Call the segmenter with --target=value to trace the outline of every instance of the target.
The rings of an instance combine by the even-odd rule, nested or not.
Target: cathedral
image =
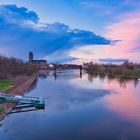
[[[47,61],[45,60],[34,60],[33,54],[34,53],[30,51],[29,54],[29,63],[34,64],[47,64]]]

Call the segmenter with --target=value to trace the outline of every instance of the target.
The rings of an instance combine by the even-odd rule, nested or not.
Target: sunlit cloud
[[[139,29],[140,21],[140,12],[138,11],[134,11],[136,12],[132,12],[125,14],[124,14],[116,19],[116,22],[110,24],[106,26],[104,31],[103,34],[105,37],[110,39],[111,40],[119,40],[112,44],[104,45],[89,45],[85,47],[78,48],[74,50],[70,54],[72,57],[76,56],[80,58],[95,59],[103,59],[107,58],[118,59],[129,59],[130,61],[139,62],[140,58],[140,35],[140,27]]]
[[[140,37],[140,31],[139,27],[140,23],[140,18],[139,20],[140,14],[138,10],[137,12],[133,12],[128,14],[125,14],[120,17],[117,22],[107,26],[104,35],[109,38],[115,39],[119,39],[122,40],[118,42],[111,47],[105,48],[105,52],[106,50],[110,55],[112,57],[118,57],[129,58],[131,60],[135,61],[139,61],[140,57],[139,53],[140,53],[136,48],[138,49],[140,46],[139,47],[140,40],[139,35]]]
[[[27,58],[28,51],[32,50],[37,58],[45,58],[51,60],[58,58],[58,56],[61,56],[60,61],[65,60],[81,59],[104,60],[118,61],[123,60],[129,59],[130,61],[139,62],[140,58],[139,52],[140,50],[139,44],[140,40],[139,38],[140,34],[139,26],[140,24],[140,13],[136,5],[139,5],[139,2],[126,0],[122,2],[120,0],[115,8],[110,5],[115,5],[117,1],[113,1],[110,3],[107,1],[96,1],[88,0],[83,2],[84,6],[90,6],[90,8],[94,6],[96,8],[94,10],[98,12],[98,8],[103,10],[110,10],[111,14],[115,14],[115,16],[104,28],[101,32],[104,37],[97,35],[93,32],[82,29],[74,29],[67,25],[63,23],[58,22],[54,23],[41,23],[39,17],[36,12],[32,11],[27,8],[23,7],[19,7],[15,5],[8,5],[0,4],[0,30],[1,28],[0,37],[0,53],[10,56],[14,56],[19,57],[24,59]],[[121,7],[126,7],[125,12],[121,11]],[[118,15],[115,12],[119,11]],[[18,52],[22,52],[23,56],[22,54]],[[104,14],[101,16],[104,17]]]
[[[58,55],[59,53],[59,56],[65,56],[60,61],[65,59],[64,58],[68,59],[71,57],[68,54],[69,50],[80,47],[80,46],[94,44],[109,44],[112,42],[111,41],[90,31],[85,30],[81,29],[73,29],[63,23],[58,22],[50,24],[48,23],[40,23],[39,17],[34,11],[30,11],[28,8],[22,7],[18,7],[15,5],[2,5],[4,4],[0,5],[0,30],[1,28],[0,37],[0,53],[10,56],[15,56],[23,59],[27,58],[27,55],[30,50],[34,52],[38,58],[41,57],[48,57],[48,58],[56,60],[56,56],[57,57],[57,61],[59,61]]]

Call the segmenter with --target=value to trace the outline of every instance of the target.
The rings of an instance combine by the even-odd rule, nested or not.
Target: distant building
[[[48,67],[48,64],[46,60],[41,60],[43,59],[39,60],[34,60],[33,52],[30,51],[29,54],[29,63],[36,65],[40,65],[39,66],[42,70],[44,67],[44,69]]]
[[[33,52],[29,52],[29,62],[32,62],[33,60]]]
[[[34,53],[30,51],[29,54],[29,62],[35,64],[43,64],[48,62],[45,60],[41,60],[43,59],[39,60],[34,60],[33,54]]]

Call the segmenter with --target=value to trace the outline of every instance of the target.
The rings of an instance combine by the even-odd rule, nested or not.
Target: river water
[[[39,77],[36,83],[28,93],[29,96],[42,96],[46,98],[46,106],[45,110],[41,110],[31,111],[13,114],[8,115],[0,124],[0,140],[140,140],[140,83],[138,79],[133,80],[127,79],[118,79],[110,77],[102,76],[95,76],[84,73],[81,76],[78,70],[69,70],[58,72],[55,76],[52,72],[46,77]]]

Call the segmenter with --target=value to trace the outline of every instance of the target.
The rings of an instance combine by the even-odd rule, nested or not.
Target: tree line
[[[104,74],[114,76],[130,77],[140,77],[140,64],[135,63],[125,62],[124,63],[120,65],[110,64],[99,64],[95,63],[94,65],[91,61],[91,63],[86,64],[86,68],[88,73],[99,74]]]
[[[12,76],[21,75],[31,75],[36,72],[36,69],[34,65],[33,67],[33,65],[23,61],[23,60],[18,59],[13,57],[9,58],[2,56],[0,56],[0,79],[4,79]]]

